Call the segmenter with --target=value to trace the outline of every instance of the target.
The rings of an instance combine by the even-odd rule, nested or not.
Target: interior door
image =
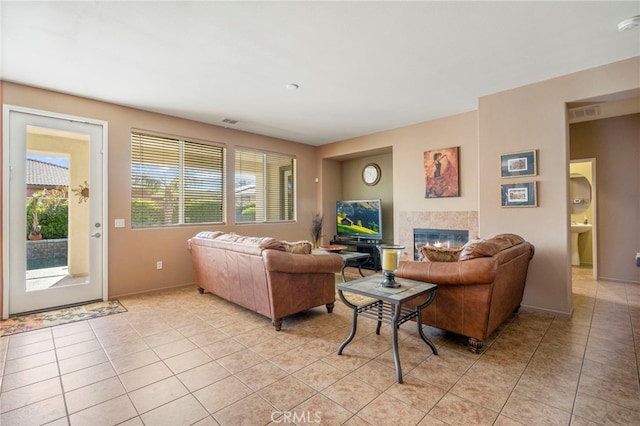
[[[98,121],[14,107],[4,106],[4,153],[3,157],[4,213],[3,218],[4,238],[4,316],[59,307],[97,300],[106,300],[108,295],[105,270],[107,235],[103,223],[105,217],[104,186],[106,123]],[[49,221],[58,223],[54,232],[51,226],[40,226],[48,211],[44,206],[53,203],[58,207],[66,196],[66,236],[58,234],[62,215],[48,212]],[[33,178],[34,173],[48,174],[51,170],[60,172],[66,162],[66,185],[44,187],[47,177]],[[43,229],[39,239],[31,241],[32,228]],[[39,211],[35,221],[32,213],[27,217],[29,203]]]

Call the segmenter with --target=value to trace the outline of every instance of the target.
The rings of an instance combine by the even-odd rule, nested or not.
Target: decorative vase
[[[28,237],[28,239],[33,241],[37,240],[41,240],[42,238],[42,234],[32,234],[30,233]]]

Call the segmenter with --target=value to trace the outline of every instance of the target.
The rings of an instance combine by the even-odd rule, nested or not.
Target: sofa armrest
[[[496,259],[487,257],[455,262],[432,262],[410,261],[401,261],[398,269],[396,273],[397,277],[410,279],[442,285],[467,285],[490,284],[494,282],[496,276],[498,265]]]
[[[320,255],[308,254],[296,254],[270,249],[262,252],[266,270],[273,272],[278,272],[298,274],[311,273],[335,273],[340,272],[343,266],[343,260],[341,256],[337,254],[324,254]]]

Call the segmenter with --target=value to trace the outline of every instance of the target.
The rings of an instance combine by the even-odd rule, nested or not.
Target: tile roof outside
[[[69,172],[67,167],[65,167],[32,159],[27,159],[26,164],[26,182],[28,186],[68,186],[69,178]]]

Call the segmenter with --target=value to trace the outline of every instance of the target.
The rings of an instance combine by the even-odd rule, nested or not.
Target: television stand
[[[352,238],[343,238],[335,237],[330,242],[331,245],[342,245],[347,246],[347,250],[370,254],[369,257],[361,266],[361,268],[376,271],[376,272],[381,270],[380,258],[379,251],[377,247],[379,245],[384,244],[384,242],[380,240],[372,240]]]

